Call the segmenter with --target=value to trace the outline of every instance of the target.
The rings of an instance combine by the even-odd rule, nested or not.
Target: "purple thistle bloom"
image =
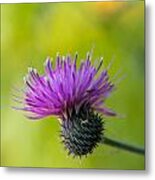
[[[102,65],[103,61],[101,58],[98,67],[94,67],[91,62],[90,55],[87,56],[86,60],[82,61],[79,68],[77,66],[77,54],[73,60],[70,56],[64,57],[56,56],[56,64],[55,68],[52,66],[50,58],[47,58],[45,65],[45,75],[39,75],[36,69],[30,68],[27,76],[25,79],[25,86],[26,86],[24,94],[23,108],[18,108],[27,112],[28,112],[27,117],[31,119],[40,119],[49,116],[56,116],[61,119],[62,131],[61,135],[66,148],[68,149],[70,153],[81,156],[90,153],[100,140],[103,133],[102,119],[97,113],[108,116],[115,116],[116,113],[104,106],[104,102],[114,88],[114,84],[112,84],[109,80],[108,70],[104,69],[101,74],[97,78],[97,74]]]

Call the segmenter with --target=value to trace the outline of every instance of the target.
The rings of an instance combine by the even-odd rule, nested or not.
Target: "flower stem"
[[[103,144],[104,144],[115,147],[121,149],[131,152],[143,155],[145,155],[145,150],[142,148],[127,144],[123,143],[119,141],[110,139],[111,138],[104,137],[101,142]]]

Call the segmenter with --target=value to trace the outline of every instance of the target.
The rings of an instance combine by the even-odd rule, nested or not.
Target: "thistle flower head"
[[[79,67],[77,67],[77,54],[74,59],[69,56],[64,57],[56,56],[56,63],[55,68],[52,64],[50,58],[47,58],[45,65],[45,73],[40,76],[36,69],[30,68],[27,76],[25,79],[25,88],[23,102],[22,101],[23,107],[19,109],[26,111],[28,118],[33,119],[39,119],[43,118],[47,116],[57,116],[61,120],[61,124],[62,128],[61,133],[62,140],[69,153],[80,156],[85,155],[92,152],[95,146],[100,142],[103,135],[103,129],[104,129],[102,120],[101,115],[111,116],[115,116],[116,114],[104,105],[106,99],[110,94],[114,87],[114,85],[109,79],[108,71],[104,69],[99,76],[97,74],[102,65],[103,61],[102,58],[96,67],[92,64],[90,55],[88,54],[85,60],[81,62]]]

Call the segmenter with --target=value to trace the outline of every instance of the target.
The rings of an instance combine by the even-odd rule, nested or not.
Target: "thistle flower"
[[[24,80],[25,83],[24,95],[21,97],[14,95],[17,98],[13,99],[24,106],[14,109],[27,111],[27,117],[31,119],[41,119],[48,116],[56,116],[61,124],[61,131],[60,135],[66,149],[68,149],[68,153],[80,157],[92,153],[95,148],[99,143],[136,153],[144,155],[145,153],[145,149],[124,143],[104,136],[104,125],[102,116],[116,116],[115,112],[105,106],[105,101],[106,99],[114,89],[114,84],[109,80],[108,69],[104,68],[100,75],[99,70],[101,67],[103,62],[102,57],[97,67],[92,64],[90,54],[88,54],[85,60],[80,63],[79,69],[77,66],[77,53],[73,60],[70,56],[64,57],[56,56],[56,64],[55,68],[52,66],[50,58],[47,58],[45,65],[45,74],[39,75],[36,69],[30,68],[28,74]]]
[[[24,95],[22,103],[23,107],[17,109],[23,110],[27,112],[27,117],[31,119],[39,119],[44,118],[48,116],[56,116],[60,120],[61,128],[61,139],[69,153],[78,156],[86,155],[92,152],[97,145],[97,144],[101,142],[103,134],[104,126],[102,118],[102,115],[109,116],[114,116],[117,114],[110,109],[105,106],[105,100],[110,94],[114,88],[114,84],[110,82],[108,73],[107,69],[103,69],[103,70],[99,76],[97,76],[98,72],[101,67],[103,62],[102,57],[97,67],[92,64],[90,54],[88,54],[85,60],[81,62],[79,68],[77,66],[77,55],[72,60],[71,56],[61,57],[58,55],[56,58],[56,64],[55,68],[52,66],[50,58],[47,58],[45,65],[45,74],[39,75],[36,69],[29,68],[28,75],[24,78],[25,84],[25,88]]]

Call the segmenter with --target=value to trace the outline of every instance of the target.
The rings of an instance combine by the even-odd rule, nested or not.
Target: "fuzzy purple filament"
[[[55,68],[52,66],[50,58],[47,58],[45,65],[45,75],[39,75],[36,69],[30,68],[27,76],[25,79],[25,86],[24,99],[22,103],[23,107],[17,109],[23,110],[30,113],[26,116],[31,119],[39,119],[43,118],[47,116],[56,116],[62,119],[66,119],[67,115],[72,113],[72,111],[74,108],[77,114],[79,110],[84,104],[88,106],[95,111],[107,116],[114,116],[117,114],[103,105],[106,99],[114,88],[114,84],[109,81],[108,71],[105,68],[97,78],[96,76],[102,65],[102,59],[99,63],[98,67],[94,67],[91,61],[90,55],[87,55],[86,60],[82,61],[79,68],[77,66],[77,54],[73,60],[70,56],[64,57],[56,56],[56,64]]]

